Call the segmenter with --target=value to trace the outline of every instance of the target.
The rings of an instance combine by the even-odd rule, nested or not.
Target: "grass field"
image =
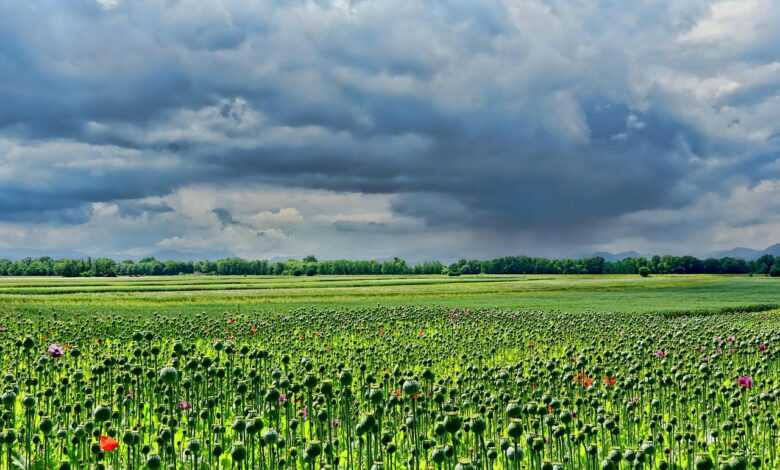
[[[0,280],[0,307],[7,311],[52,310],[72,309],[116,312],[157,311],[163,312],[253,310],[283,310],[298,306],[435,305],[458,307],[497,307],[578,312],[585,310],[619,312],[680,312],[730,309],[780,303],[780,281],[764,277],[700,275],[652,276],[648,278],[633,276],[540,275],[500,276],[481,275],[456,277],[436,276],[397,277],[383,276],[344,276],[300,278],[201,276],[124,278],[6,278]]]

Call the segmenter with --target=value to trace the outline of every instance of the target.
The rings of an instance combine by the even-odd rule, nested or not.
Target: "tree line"
[[[314,256],[283,261],[249,260],[235,257],[216,260],[189,261],[161,260],[151,257],[138,260],[117,261],[107,258],[59,259],[45,257],[14,260],[0,259],[0,276],[36,276],[97,277],[195,274],[218,275],[253,275],[310,276],[316,275],[447,274],[454,276],[465,274],[727,274],[759,274],[780,277],[780,257],[765,255],[753,261],[730,257],[701,259],[691,256],[666,256],[636,257],[610,261],[598,256],[575,259],[556,259],[522,256],[509,256],[486,260],[462,260],[448,265],[435,261],[411,264],[398,257],[388,260],[319,260]]]

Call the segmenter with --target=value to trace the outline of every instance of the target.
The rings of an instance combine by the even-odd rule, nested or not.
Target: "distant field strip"
[[[780,304],[780,281],[763,277],[702,275],[682,276],[652,276],[644,279],[638,276],[536,275],[481,275],[456,277],[436,276],[338,276],[294,277],[193,276],[87,279],[45,278],[0,278],[0,308],[36,311],[81,311],[85,309],[114,312],[155,310],[181,312],[199,311],[214,312],[237,309],[276,310],[311,305],[337,306],[402,305],[438,305],[454,307],[499,307],[570,311],[641,312],[705,312]]]

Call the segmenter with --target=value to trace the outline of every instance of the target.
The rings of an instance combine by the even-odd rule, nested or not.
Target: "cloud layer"
[[[595,249],[631,249],[699,252],[733,244],[763,246],[779,241],[780,209],[766,199],[780,195],[780,29],[780,5],[771,0],[668,0],[619,3],[596,0],[458,1],[453,2],[381,0],[206,1],[0,1],[0,201],[0,255],[43,250],[65,254],[98,251],[126,257],[157,253],[193,256],[282,256],[286,255],[451,257],[523,253],[576,254]]]

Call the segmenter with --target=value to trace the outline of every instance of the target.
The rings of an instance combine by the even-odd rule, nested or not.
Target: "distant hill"
[[[627,251],[623,252],[616,253],[606,252],[596,252],[591,256],[597,257],[601,257],[607,261],[619,261],[628,258],[636,258],[642,256],[641,254],[635,251]]]
[[[720,258],[725,257],[730,257],[739,258],[747,260],[754,260],[764,255],[769,254],[775,256],[780,256],[780,242],[763,250],[758,250],[742,247],[738,247],[730,250],[717,253],[713,256]]]

